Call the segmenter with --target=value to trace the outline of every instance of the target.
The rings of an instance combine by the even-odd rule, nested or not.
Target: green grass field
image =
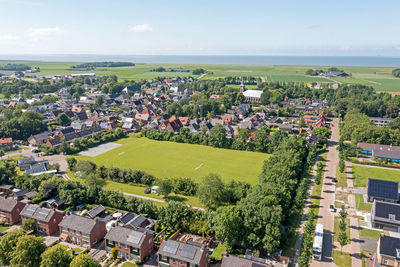
[[[369,239],[374,239],[378,240],[380,236],[380,235],[384,232],[375,230],[363,228],[360,231],[360,237],[371,238]]]
[[[90,72],[94,72],[97,76],[113,75],[117,75],[120,80],[139,80],[143,79],[148,80],[158,77],[174,77],[178,76],[183,77],[193,74],[184,72],[177,73],[163,72],[150,72],[150,70],[161,66],[167,68],[183,68],[191,70],[201,68],[214,73],[202,76],[202,79],[216,79],[231,76],[235,77],[248,76],[253,76],[262,77],[265,81],[282,82],[337,82],[345,84],[360,84],[372,86],[378,91],[396,92],[400,92],[400,78],[394,78],[391,74],[393,68],[387,67],[337,67],[353,75],[348,78],[338,78],[328,79],[321,77],[313,77],[304,75],[307,69],[325,69],[329,68],[325,66],[296,66],[274,65],[208,65],[186,64],[147,64],[137,63],[132,67],[99,68]],[[49,62],[27,61],[18,61],[18,63],[23,63],[34,67],[39,66],[42,72],[34,75],[69,74],[78,72],[67,70],[70,66],[79,64],[79,62]],[[1,61],[0,64],[10,63],[10,61]]]
[[[400,180],[400,170],[397,170],[393,169],[393,170],[378,168],[371,167],[357,166],[353,166],[353,177],[355,178],[354,182],[354,186],[357,187],[366,187],[367,182],[368,178],[372,178],[391,181],[399,182]]]
[[[109,167],[117,167],[127,169],[135,169],[145,171],[159,178],[188,177],[198,181],[210,173],[215,173],[220,175],[223,181],[227,182],[233,179],[239,181],[244,181],[253,185],[258,183],[258,176],[261,172],[262,164],[270,155],[262,153],[213,148],[208,146],[159,141],[132,136],[117,142],[123,145],[96,157],[76,156],[77,160],[89,160],[94,162],[98,165],[103,165]]]
[[[355,194],[356,202],[356,209],[358,210],[370,212],[372,207],[372,204],[370,203],[365,203],[362,194]]]
[[[352,261],[351,254],[345,252],[337,251],[339,250],[334,250],[333,252],[333,256],[334,262],[337,266],[342,267],[351,267],[352,265]]]

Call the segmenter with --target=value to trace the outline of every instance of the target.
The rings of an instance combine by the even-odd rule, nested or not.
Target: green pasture
[[[354,186],[357,187],[366,187],[368,179],[369,178],[371,178],[391,181],[400,182],[400,170],[390,169],[377,168],[371,167],[357,166],[353,166],[353,177],[355,178],[354,182]]]

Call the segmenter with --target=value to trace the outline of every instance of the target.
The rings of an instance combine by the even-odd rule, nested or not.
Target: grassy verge
[[[380,236],[381,232],[382,233],[384,232],[370,229],[362,228],[360,231],[360,237],[368,238],[373,239],[374,239],[378,240]]]
[[[367,259],[366,255],[370,253],[372,254],[375,252],[371,251],[361,250],[361,257],[362,263],[362,267],[366,267],[366,261]]]
[[[338,238],[340,230],[339,227],[339,217],[335,216],[334,219],[334,241],[337,241],[338,243]],[[350,220],[348,217],[346,220],[347,225],[346,232],[348,239],[346,245],[349,244],[350,244]]]
[[[356,202],[356,208],[357,210],[366,211],[371,211],[372,205],[372,204],[364,202],[364,199],[362,194],[355,194]]]
[[[124,262],[121,267],[135,267],[138,266],[134,263],[130,262]]]
[[[11,227],[5,226],[0,226],[0,233],[1,233],[9,229]]]
[[[342,267],[348,267],[352,266],[352,262],[351,255],[348,253],[335,250],[333,252],[333,256],[334,262],[337,266]]]
[[[336,184],[337,187],[343,187],[343,188],[347,187],[347,177],[346,173],[342,172],[340,172],[339,167],[338,165],[336,168],[336,178],[338,181]]]

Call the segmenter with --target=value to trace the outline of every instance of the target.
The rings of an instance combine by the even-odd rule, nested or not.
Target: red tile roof
[[[11,138],[1,138],[0,140],[0,144],[12,143],[13,141],[13,139]]]

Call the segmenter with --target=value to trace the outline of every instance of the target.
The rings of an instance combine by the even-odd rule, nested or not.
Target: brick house
[[[26,204],[22,202],[16,201],[17,200],[1,197],[0,198],[0,221],[4,222],[4,223],[12,225],[18,223],[21,219],[20,212],[22,211]]]
[[[374,266],[391,266],[396,267],[400,266],[400,238],[399,238],[388,236],[381,235],[378,241],[376,258],[375,256],[374,261]]]
[[[58,226],[62,219],[63,219],[64,213],[60,211],[41,207],[39,205],[29,204],[24,207],[24,208],[21,212],[22,223],[23,222],[28,219],[32,219],[36,221],[38,227],[37,230],[40,233],[46,235],[51,235],[58,231]]]
[[[398,182],[389,181],[374,179],[369,178],[371,179],[368,179],[366,191],[367,193],[367,200],[368,202],[372,202],[375,200],[396,203],[399,199],[398,186]]]
[[[119,226],[111,228],[109,232],[105,235],[106,245],[106,249],[109,253],[114,247],[118,252],[118,256],[125,259],[133,261],[137,260],[142,261],[152,253],[153,249],[153,235],[146,231],[142,231],[134,230]]]
[[[92,247],[96,244],[103,239],[106,233],[106,226],[105,222],[97,219],[97,218],[93,219],[76,215],[68,215],[70,216],[65,216],[59,225],[60,229],[60,238],[68,242],[73,243],[82,247]]]
[[[11,138],[0,138],[0,149],[7,150],[5,151],[10,150],[13,148],[13,139]]]
[[[371,217],[372,227],[382,229],[387,231],[400,232],[400,204],[380,201],[374,201],[372,206],[371,213]]]
[[[164,240],[161,244],[158,253],[158,260],[159,267],[167,267],[171,266],[176,267],[190,267],[194,266],[199,267],[209,267],[208,249],[202,244],[194,242],[188,241],[188,243],[181,242],[173,240]]]

